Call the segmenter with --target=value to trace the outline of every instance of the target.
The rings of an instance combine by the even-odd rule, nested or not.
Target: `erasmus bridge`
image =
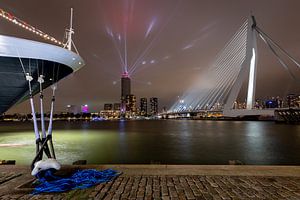
[[[254,16],[251,16],[241,25],[237,31],[217,56],[213,64],[206,72],[201,75],[200,80],[197,84],[187,90],[170,109],[166,114],[168,115],[177,114],[186,114],[199,113],[205,111],[209,111],[222,113],[222,116],[234,117],[243,116],[254,116],[263,115],[274,116],[274,109],[257,109],[254,107],[255,103],[256,78],[257,72],[257,40],[260,39],[264,42],[274,55],[275,57],[287,72],[291,78],[295,80],[296,76],[292,71],[286,61],[287,59],[297,66],[299,70],[300,65],[287,51],[282,48],[273,40],[260,28],[257,25]],[[246,109],[236,109],[237,99],[244,81],[248,82]]]

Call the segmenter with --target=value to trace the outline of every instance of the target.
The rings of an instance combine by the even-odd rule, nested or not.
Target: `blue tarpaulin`
[[[112,180],[120,174],[120,173],[114,170],[110,169],[105,170],[101,171],[93,169],[86,169],[84,170],[79,170],[69,177],[61,177],[53,175],[53,170],[48,170],[40,172],[37,176],[40,183],[34,188],[33,194],[46,193],[59,192],[63,192],[75,189],[85,189],[101,183],[107,182]]]

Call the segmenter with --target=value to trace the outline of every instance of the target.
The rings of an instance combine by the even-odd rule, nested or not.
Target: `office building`
[[[113,110],[113,104],[109,103],[105,103],[107,104],[104,104],[104,109],[105,111],[112,110]]]
[[[114,111],[120,111],[121,104],[119,103],[114,103],[113,108]]]
[[[147,116],[147,98],[141,98],[140,101],[140,115],[143,116]]]
[[[154,97],[150,98],[150,111],[151,115],[157,115],[158,113],[158,98]]]
[[[126,98],[126,112],[130,112],[130,115],[136,115],[136,110],[137,112],[136,105],[136,99],[135,95],[127,95]]]

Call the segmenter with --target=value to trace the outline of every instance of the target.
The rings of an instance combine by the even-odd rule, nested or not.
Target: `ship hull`
[[[36,94],[39,90],[39,84],[36,79],[42,74],[44,77],[43,88],[46,88],[62,79],[80,68],[84,66],[84,62],[79,55],[60,47],[44,43],[12,37],[0,35],[0,113],[4,113],[12,106],[29,98],[29,90],[28,83],[25,78],[25,73],[29,73],[33,78],[32,85],[33,93]]]

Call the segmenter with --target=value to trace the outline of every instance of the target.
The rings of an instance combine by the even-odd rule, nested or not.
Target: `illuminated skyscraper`
[[[150,98],[150,111],[151,115],[157,115],[158,113],[158,98],[154,97]]]
[[[146,116],[147,114],[147,98],[141,98],[140,101],[140,115],[142,116]]]
[[[135,95],[127,95],[126,98],[126,112],[130,112],[130,115],[136,115],[136,99]]]
[[[121,81],[121,111],[123,114],[126,110],[126,96],[130,95],[131,93],[131,81],[129,77],[128,72],[127,74],[126,72],[122,74]]]

